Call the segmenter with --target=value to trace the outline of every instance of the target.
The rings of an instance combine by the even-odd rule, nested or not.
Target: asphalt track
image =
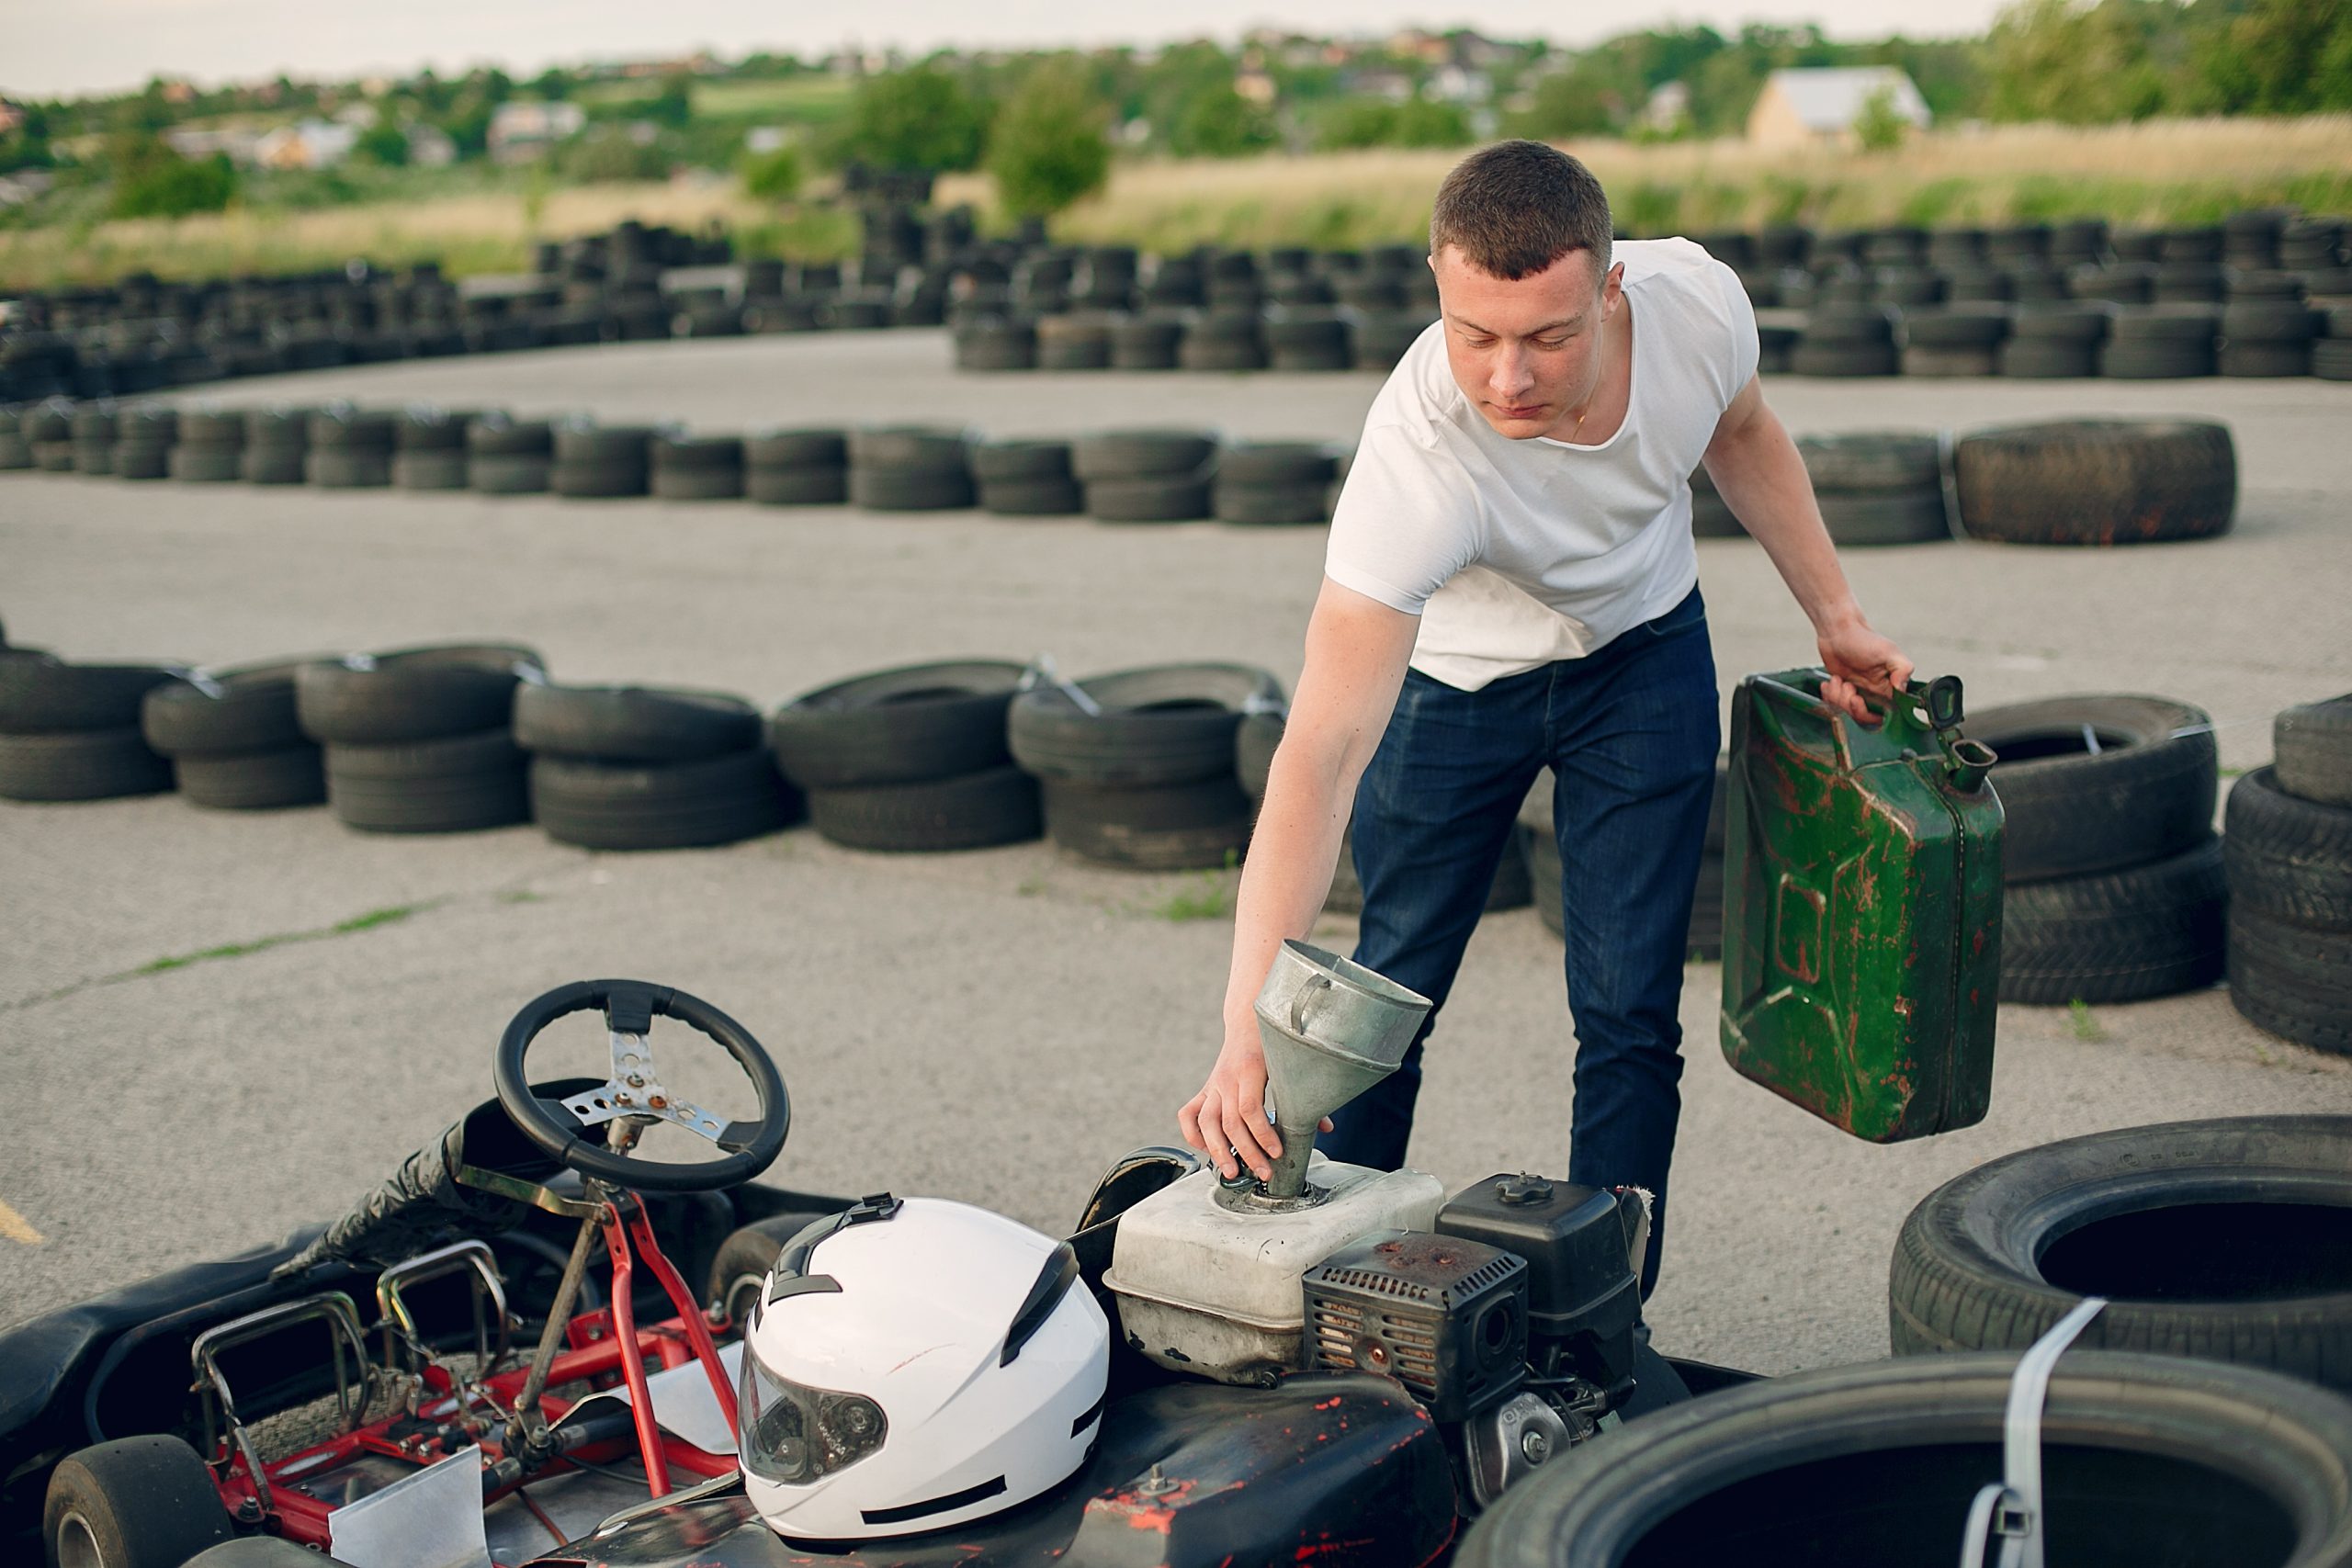
[[[531,829],[417,840],[352,834],[318,810],[244,818],[163,798],[0,810],[0,1324],[330,1215],[488,1090],[491,1047],[514,1008],[558,981],[620,973],[680,984],[736,1014],[773,1047],[794,1092],[795,1130],[775,1179],[851,1194],[886,1189],[968,1198],[1050,1230],[1068,1226],[1095,1174],[1127,1148],[1174,1138],[1172,1112],[1207,1067],[1229,933],[1224,919],[1177,919],[1219,877],[1128,875],[1080,865],[1040,845],[899,859],[837,850],[802,830],[716,852],[601,856],[550,845]],[[11,638],[91,659],[162,656],[209,663],[492,635],[536,643],[560,680],[697,683],[775,703],[831,678],[915,659],[1049,652],[1073,674],[1185,657],[1250,660],[1295,678],[1321,533],[664,504],[217,488],[0,474],[0,609]],[[2229,770],[2260,764],[2277,708],[2352,688],[2352,386],[2313,382],[1782,381],[1767,391],[1795,431],[1949,427],[2091,413],[2216,416],[2235,429],[2244,476],[2239,525],[2222,540],[2101,552],[1946,544],[1848,554],[1868,613],[1930,672],[1961,673],[1975,705],[2068,692],[2155,692],[2208,707]],[[2005,1010],[1992,1115],[1978,1128],[1894,1148],[1862,1145],[1731,1075],[1713,1044],[1718,970],[1693,964],[1685,992],[1686,1104],[1664,1281],[1649,1314],[1662,1348],[1772,1372],[1885,1354],[1885,1264],[1902,1216],[1935,1183],[1991,1156],[2076,1133],[2180,1117],[2352,1109],[2352,1063],[2290,1046],[2245,1024],[2219,991],[2095,1011]],[[1255,437],[1351,437],[1379,382],[1374,376],[954,375],[937,332],[629,345],[378,367],[229,385],[220,400],[353,399],[682,419],[704,431],[809,422],[955,420],[1003,434],[1197,423]],[[1502,1168],[1564,1168],[1570,1047],[1557,944],[1527,909],[1486,921],[1433,1049],[1414,1159],[1454,1185]],[[1700,544],[1722,680],[1812,659],[1804,620],[1752,544]],[[685,1091],[719,1095],[718,1080],[681,1068]],[[586,1062],[594,1037],[572,1031],[561,1047]]]

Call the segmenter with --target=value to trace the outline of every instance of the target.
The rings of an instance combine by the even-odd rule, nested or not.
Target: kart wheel
[[[116,1439],[82,1450],[58,1464],[50,1480],[43,1514],[43,1542],[49,1568],[178,1568],[191,1556],[232,1537],[232,1528],[207,1468],[191,1446],[175,1437],[151,1435]]]
[[[803,1229],[813,1223],[833,1217],[828,1213],[787,1211],[735,1229],[724,1239],[710,1267],[705,1298],[707,1304],[724,1314],[724,1320],[740,1330],[746,1322],[753,1300],[765,1282],[779,1252]]]

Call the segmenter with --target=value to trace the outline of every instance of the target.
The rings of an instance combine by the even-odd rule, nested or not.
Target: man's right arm
[[[1272,763],[1238,893],[1233,957],[1223,1012],[1223,1044],[1204,1087],[1178,1113],[1186,1142],[1207,1154],[1224,1176],[1235,1175],[1232,1149],[1262,1179],[1281,1142],[1264,1110],[1265,1066],[1253,1013],[1254,1000],[1283,940],[1306,936],[1326,898],[1358,782],[1386,728],[1415,642],[1419,618],[1325,579],[1307,628],[1303,673]]]

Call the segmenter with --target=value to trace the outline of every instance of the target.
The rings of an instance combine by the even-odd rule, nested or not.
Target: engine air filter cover
[[[1508,1395],[1524,1377],[1528,1330],[1528,1265],[1520,1256],[1474,1240],[1421,1232],[1389,1231],[1374,1234],[1331,1255],[1304,1276],[1305,1309],[1311,1353],[1319,1369],[1370,1371],[1396,1379],[1413,1393],[1437,1422],[1460,1421]]]

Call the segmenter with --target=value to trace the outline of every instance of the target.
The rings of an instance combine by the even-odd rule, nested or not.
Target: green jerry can
[[[1728,784],[1721,1044],[1736,1071],[1860,1139],[1886,1144],[1966,1127],[1982,1120],[1989,1103],[2000,957],[2003,810],[1985,776],[1996,757],[1982,743],[1961,738],[1962,692],[1956,676],[1913,683],[1889,700],[1866,698],[1879,723],[1864,726],[1822,701],[1823,670],[1747,675],[1733,698]]]

